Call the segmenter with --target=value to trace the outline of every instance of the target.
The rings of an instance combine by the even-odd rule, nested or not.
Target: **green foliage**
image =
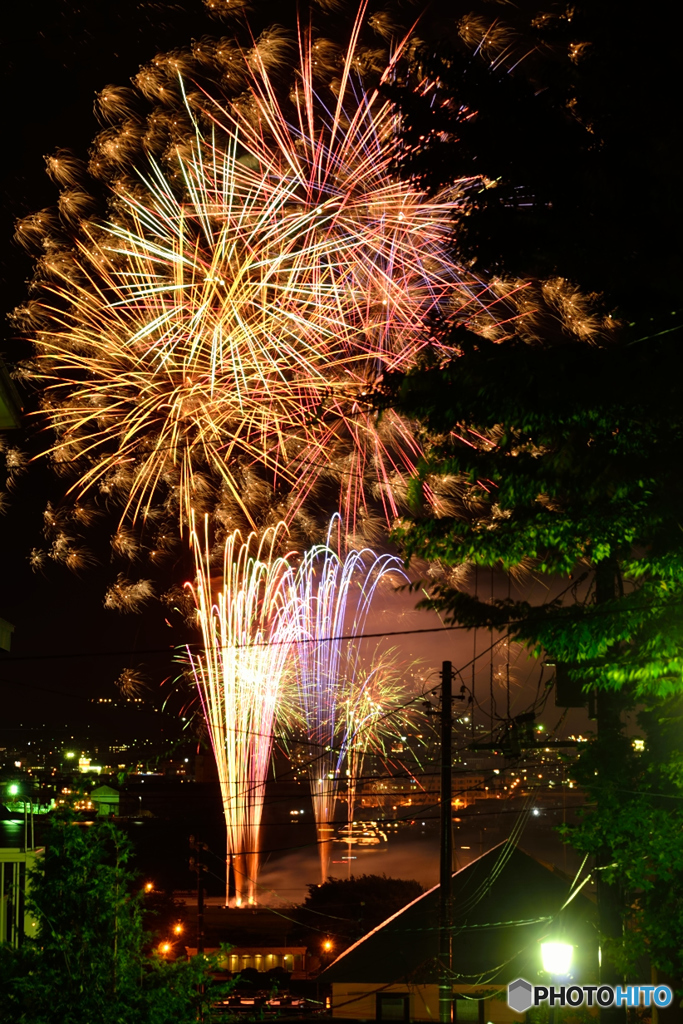
[[[624,894],[625,940],[613,940],[612,953],[624,966],[647,948],[659,969],[682,978],[680,755],[635,757],[619,730],[619,705],[637,697],[665,701],[683,691],[683,398],[680,312],[670,313],[679,297],[679,254],[672,259],[667,238],[680,215],[680,198],[670,192],[679,131],[659,101],[662,80],[653,68],[633,77],[631,60],[644,53],[639,24],[613,2],[539,8],[524,4],[495,11],[475,0],[473,12],[459,22],[460,42],[445,34],[441,48],[423,47],[423,67],[436,86],[417,97],[399,83],[388,87],[405,113],[402,170],[434,189],[471,175],[485,175],[466,222],[458,226],[457,244],[488,282],[493,271],[501,278],[499,311],[509,309],[504,329],[488,340],[460,328],[451,333],[453,360],[440,365],[427,353],[422,366],[403,379],[388,373],[378,387],[381,399],[421,426],[424,457],[408,492],[409,511],[393,534],[407,556],[449,566],[473,565],[570,579],[561,599],[535,606],[525,601],[482,599],[450,581],[465,575],[444,573],[421,604],[436,608],[448,622],[507,631],[537,655],[544,649],[587,688],[597,687],[601,714],[598,740],[582,753],[580,771],[594,805],[570,841],[615,866],[604,874]],[[646,190],[643,205],[627,198],[641,174],[663,186]],[[612,936],[610,899],[602,890],[602,932]],[[649,736],[675,735],[659,722],[648,726]]]
[[[390,387],[402,412],[420,418],[433,438],[413,487],[413,509],[396,534],[408,554],[456,565],[467,562],[509,571],[517,567],[574,580],[561,599],[536,606],[520,600],[483,600],[445,581],[432,586],[429,601],[450,621],[505,630],[537,653],[544,649],[587,686],[601,690],[599,738],[581,753],[578,779],[592,802],[578,828],[567,833],[572,845],[613,866],[603,872],[617,912],[604,914],[604,961],[626,970],[646,951],[660,971],[683,978],[683,857],[680,840],[683,823],[683,763],[671,696],[683,692],[683,489],[679,463],[683,442],[683,399],[677,330],[649,340],[622,339],[599,348],[581,344],[525,345],[516,337],[498,345],[459,331],[457,357],[447,366],[426,366]],[[652,707],[644,719],[652,746],[638,759],[620,730],[619,707],[646,698]],[[444,489],[451,500],[450,514],[435,518],[424,497]]]
[[[308,885],[309,893],[304,902],[297,910],[297,916],[301,922],[297,932],[301,938],[305,938],[311,950],[321,951],[323,942],[327,936],[333,943],[332,951],[336,956],[346,947],[370,931],[391,915],[422,894],[423,888],[417,881],[392,878],[385,875],[363,875],[344,879],[330,878],[321,885]]]
[[[129,867],[132,849],[127,837],[110,822],[98,822],[91,826],[74,825],[66,818],[57,819],[49,833],[45,853],[30,877],[28,908],[39,924],[36,940],[26,940],[18,951],[0,945],[0,1022],[8,1024],[195,1024],[200,1006],[208,1007],[223,991],[212,982],[210,971],[214,965],[210,958],[171,961],[147,952],[148,938],[143,928],[144,898]]]
[[[614,689],[628,685],[643,693],[671,694],[683,683],[683,478],[679,469],[683,438],[683,389],[679,367],[679,331],[651,340],[598,347],[568,342],[553,346],[528,345],[515,338],[499,345],[460,330],[455,337],[458,355],[446,366],[427,366],[389,384],[390,401],[403,412],[422,421],[433,438],[412,487],[412,513],[394,533],[407,555],[441,561],[445,565],[472,564],[566,576],[608,565],[617,587],[597,604],[590,600],[531,607],[523,602],[482,602],[445,582],[433,586],[429,603],[453,622],[497,628],[509,623],[512,636],[571,664],[571,670],[587,684]],[[438,518],[429,514],[425,493],[445,488],[456,511]]]
[[[645,750],[635,754],[625,739],[620,737],[621,750],[612,742],[608,750],[594,743],[582,754],[577,771],[577,779],[588,794],[592,805],[584,811],[580,825],[563,828],[565,836],[576,849],[595,854],[602,849],[610,849],[609,865],[605,870],[606,880],[618,886],[622,894],[624,925],[623,939],[611,943],[611,954],[625,972],[632,971],[639,957],[648,954],[654,966],[669,976],[683,980],[683,777],[683,756],[680,739],[683,722],[683,700],[679,697],[649,707],[640,713],[639,721],[646,734]]]

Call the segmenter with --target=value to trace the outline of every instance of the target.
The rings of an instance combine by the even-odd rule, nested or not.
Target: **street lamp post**
[[[573,946],[566,942],[555,940],[549,940],[541,944],[541,957],[544,971],[550,975],[551,986],[569,974],[573,955]],[[555,1006],[552,1000],[549,1009],[549,1024],[555,1024]]]

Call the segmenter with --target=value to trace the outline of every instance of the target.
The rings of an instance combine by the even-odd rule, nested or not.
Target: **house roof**
[[[539,943],[551,928],[561,928],[575,948],[573,975],[590,983],[597,974],[596,906],[580,892],[565,906],[571,894],[571,883],[524,851],[504,842],[453,875],[453,983],[463,985],[506,985],[520,976],[532,981],[538,977],[541,968]],[[381,984],[438,982],[438,954],[439,888],[438,884],[396,913],[348,949],[320,975],[320,981]]]
[[[90,799],[95,801],[118,800],[120,799],[120,795],[118,791],[111,787],[105,784],[103,784],[92,790],[90,794]]]

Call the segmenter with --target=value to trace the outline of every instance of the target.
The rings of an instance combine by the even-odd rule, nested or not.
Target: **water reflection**
[[[0,821],[0,847],[14,847],[23,846],[24,840],[24,821],[22,815],[21,819],[9,820]]]

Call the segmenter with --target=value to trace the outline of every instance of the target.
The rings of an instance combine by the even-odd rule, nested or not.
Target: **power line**
[[[384,637],[458,631],[469,629],[469,627],[454,625],[401,630],[356,634],[351,633],[318,638],[304,638],[275,641],[262,641],[246,644],[216,645],[215,649],[238,649],[268,646],[286,646],[383,638]],[[34,655],[8,655],[2,657],[2,663],[17,662],[105,657],[138,656],[147,656],[157,654],[167,654],[189,648],[204,649],[204,645],[197,641],[164,648],[128,649],[113,651],[86,652]]]
[[[484,628],[496,633],[502,633],[507,629],[523,623],[523,619],[510,619],[491,625],[475,626],[463,625],[447,625],[399,630],[388,630],[370,633],[353,633],[322,637],[307,637],[274,641],[268,640],[245,644],[216,645],[213,650],[231,649],[235,650],[277,646],[291,646],[362,640],[398,636],[418,635],[448,632],[470,631],[476,628]],[[3,655],[2,662],[7,663],[53,660],[159,655],[191,648],[205,649],[199,641],[192,641],[173,646],[161,648],[123,649],[107,651],[53,653],[38,655]],[[661,609],[667,610],[683,606],[683,601],[673,600],[657,605],[653,600],[641,606],[633,606],[619,610],[619,614],[633,614],[645,611],[652,612]],[[565,606],[555,612],[544,616],[545,622],[567,618],[561,612],[571,610],[572,606]],[[590,616],[594,617],[602,615],[615,616],[615,608],[591,608]],[[469,661],[461,670],[471,665]]]

